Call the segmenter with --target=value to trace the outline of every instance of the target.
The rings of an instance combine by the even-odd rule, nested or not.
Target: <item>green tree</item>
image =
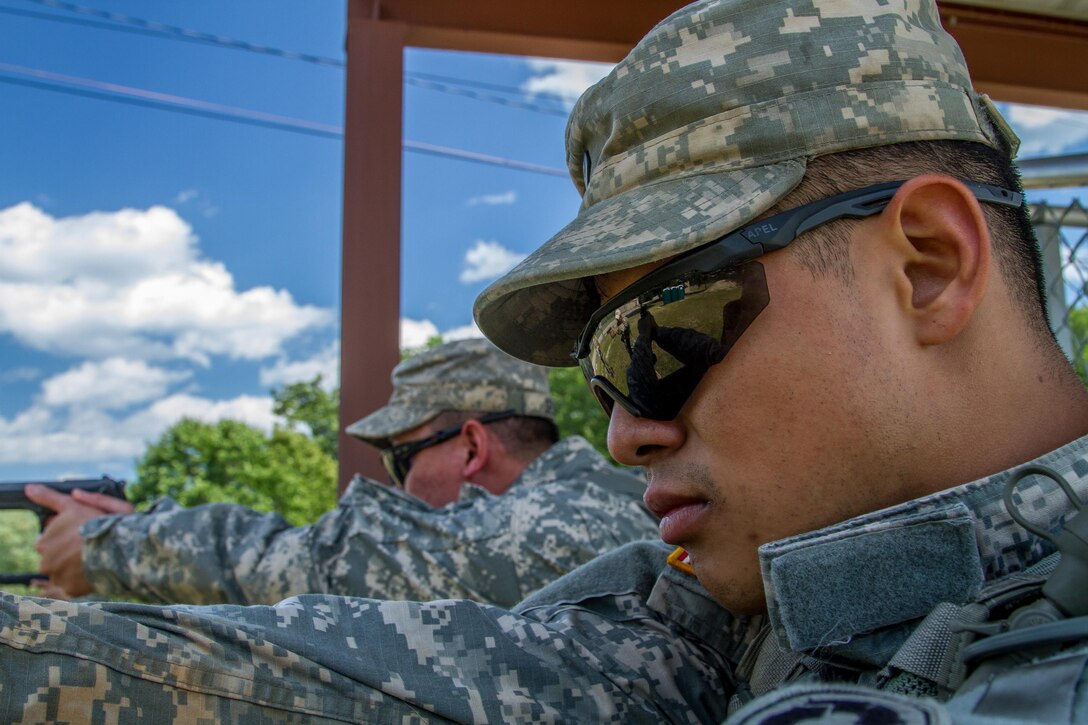
[[[291,423],[305,425],[309,430],[313,438],[327,455],[336,461],[339,426],[339,387],[326,391],[322,386],[322,376],[318,375],[311,380],[293,383],[282,388],[273,390],[273,412]]]
[[[589,390],[579,368],[554,368],[549,371],[549,387],[556,404],[556,421],[561,436],[579,435],[585,438],[600,452],[610,460],[613,460],[607,450],[607,439],[608,419],[600,405]]]
[[[1072,334],[1073,342],[1073,366],[1083,382],[1088,385],[1088,307],[1077,307],[1069,311],[1066,320]]]
[[[402,362],[424,351],[442,344],[446,341],[439,335],[433,335],[426,340],[421,346],[400,348],[400,359]]]
[[[34,572],[38,570],[38,556],[33,547],[38,534],[38,520],[30,511],[0,511],[0,573],[10,574]],[[18,594],[37,594],[38,590],[20,585],[1,585],[0,590]]]
[[[278,512],[294,525],[309,523],[336,504],[336,463],[315,440],[302,433],[278,426],[269,437],[258,429],[235,420],[224,420],[211,424],[183,418],[161,435],[137,462],[137,480],[128,490],[129,499],[137,504],[145,504],[162,496],[170,496],[186,507],[214,502],[234,502],[257,510]]]

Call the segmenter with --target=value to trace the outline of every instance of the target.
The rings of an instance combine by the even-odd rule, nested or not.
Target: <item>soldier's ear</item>
[[[883,257],[891,264],[898,310],[904,315],[909,328],[919,344],[929,346],[947,342],[958,336],[972,318],[987,290],[991,263],[991,239],[980,203],[962,183],[950,177],[937,174],[927,174],[910,180],[901,187],[879,218],[881,242],[892,253]]]
[[[471,481],[482,470],[487,466],[492,451],[490,438],[486,425],[476,420],[470,420],[465,422],[462,428],[462,436],[464,440],[464,457],[462,465],[462,480]]]

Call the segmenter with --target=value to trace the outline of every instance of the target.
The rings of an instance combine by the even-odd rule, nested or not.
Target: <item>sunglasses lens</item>
[[[762,264],[751,262],[729,270],[699,277],[642,295],[618,307],[614,313],[600,322],[591,337],[588,355],[581,360],[582,370],[606,412],[610,413],[613,401],[618,402],[631,413],[659,420],[671,420],[676,416],[710,367],[722,361],[735,342],[767,304],[769,298]]]

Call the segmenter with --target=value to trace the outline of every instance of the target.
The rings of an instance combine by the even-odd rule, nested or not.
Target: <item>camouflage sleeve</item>
[[[241,505],[217,503],[185,509],[170,499],[162,499],[147,513],[101,517],[87,522],[82,529],[84,572],[99,594],[110,597],[135,598],[150,602],[184,602],[198,604],[233,603],[272,603],[299,592],[316,591],[309,543],[313,527],[293,528],[278,514],[256,512]]]
[[[77,721],[125,723],[153,721],[402,722],[717,722],[722,716],[732,682],[726,662],[714,652],[663,622],[646,605],[647,591],[585,595],[577,604],[553,603],[520,614],[469,601],[392,602],[309,594],[266,607],[165,607],[124,603],[79,604],[8,595],[0,596],[0,720],[7,722]]]
[[[501,497],[467,485],[459,501],[436,510],[389,487],[359,482],[346,492],[336,513],[321,520],[312,531],[311,565],[321,579],[314,591],[385,599],[414,600],[462,598],[510,607],[534,591],[593,558],[629,541],[657,537],[657,527],[633,499],[612,494],[584,481],[537,480],[513,487]]]
[[[602,490],[584,481],[535,481],[496,497],[470,486],[460,502],[436,509],[387,486],[357,478],[333,510],[308,527],[291,528],[280,516],[258,513],[237,505],[216,504],[186,509],[166,500],[149,513],[97,519],[85,525],[84,568],[100,594],[136,598],[151,602],[226,603],[272,603],[296,594],[315,592],[400,600],[462,598],[508,606],[590,559],[628,541],[656,537],[656,526],[634,500]]]

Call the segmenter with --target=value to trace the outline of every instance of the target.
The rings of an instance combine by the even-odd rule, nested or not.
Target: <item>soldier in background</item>
[[[646,501],[660,516],[664,541],[629,544],[585,565],[508,610],[468,601],[394,602],[322,596],[296,597],[271,608],[82,606],[16,597],[0,598],[0,661],[13,674],[0,684],[0,715],[12,719],[169,719],[392,722],[842,723],[1088,722],[1088,649],[1081,619],[1064,619],[1047,600],[1085,605],[1074,536],[1056,564],[1055,533],[1088,522],[1070,497],[1088,495],[1088,394],[1048,330],[1038,257],[1011,157],[1016,140],[987,100],[973,92],[962,56],[930,0],[703,0],[668,17],[573,107],[566,156],[583,201],[578,217],[479,297],[475,319],[498,347],[541,364],[560,364],[574,347],[592,388],[611,412],[609,446],[617,460],[649,469]],[[652,313],[659,325],[709,334],[731,347],[720,361],[644,400],[625,381],[631,362],[617,318]],[[679,363],[660,348],[652,375],[670,377]],[[986,646],[969,661],[962,645],[973,636]],[[1052,474],[1019,476],[1028,462],[1048,466]],[[1050,571],[1068,587],[1038,591]]]
[[[278,514],[257,512],[236,504],[211,504],[186,509],[165,498],[145,513],[131,513],[132,505],[107,496],[79,495],[77,500],[42,486],[29,493],[37,502],[59,511],[38,540],[42,571],[51,577],[50,593],[65,596],[97,595],[141,599],[148,602],[271,604],[292,595],[313,592],[391,599],[465,598],[508,606],[590,559],[626,542],[656,537],[656,523],[642,507],[643,478],[610,465],[580,436],[559,441],[545,369],[511,358],[480,338],[435,346],[397,365],[390,403],[349,427],[347,432],[379,448],[396,488],[356,476],[333,510],[311,525],[293,528]]]

